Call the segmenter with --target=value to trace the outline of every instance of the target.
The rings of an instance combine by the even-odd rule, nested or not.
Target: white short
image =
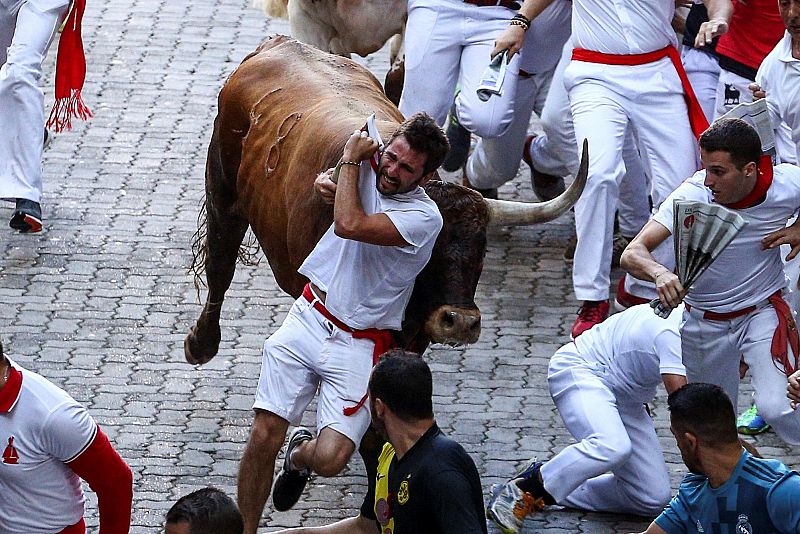
[[[264,345],[261,370],[254,408],[271,412],[295,425],[299,424],[303,413],[310,403],[318,388],[317,425],[318,430],[329,427],[346,436],[357,446],[370,424],[370,414],[368,402],[352,416],[344,416],[343,409],[357,404],[366,394],[373,361],[374,342],[364,339],[354,339],[351,334],[338,328],[325,318],[304,298],[300,297],[293,305],[280,328],[265,341]]]

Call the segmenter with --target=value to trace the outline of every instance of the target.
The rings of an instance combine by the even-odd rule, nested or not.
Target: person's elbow
[[[339,237],[345,239],[353,239],[357,240],[360,235],[360,231],[361,227],[359,223],[355,218],[349,217],[343,217],[335,220],[334,223],[334,233]]]
[[[633,241],[624,249],[620,259],[620,266],[624,271],[629,271],[635,267],[637,258],[641,256],[643,251],[641,249],[646,250],[642,244]]]

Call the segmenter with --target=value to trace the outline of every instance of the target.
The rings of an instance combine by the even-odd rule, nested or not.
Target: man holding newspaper
[[[621,265],[634,276],[654,282],[662,305],[671,309],[685,300],[684,322],[681,328],[683,358],[688,380],[716,383],[736,402],[741,361],[751,371],[757,404],[763,417],[786,442],[800,444],[800,413],[795,412],[785,396],[787,378],[797,367],[798,335],[792,315],[782,296],[786,284],[779,248],[783,243],[792,246],[791,259],[800,251],[800,222],[786,227],[787,220],[800,206],[800,168],[785,164],[773,166],[769,156],[762,157],[762,144],[757,131],[742,119],[720,119],[700,136],[701,159],[705,168],[684,182],[668,197],[654,217],[633,240],[622,255]],[[691,287],[684,287],[678,276],[654,260],[651,251],[674,233],[675,200],[688,200],[728,208],[743,218],[746,224]]]

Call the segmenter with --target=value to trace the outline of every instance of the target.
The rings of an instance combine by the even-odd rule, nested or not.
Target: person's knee
[[[639,488],[635,491],[631,492],[629,496],[637,511],[640,515],[647,516],[656,516],[660,514],[669,502],[672,496],[671,490],[668,482],[666,483],[656,483],[648,485],[646,488]]]
[[[256,412],[252,426],[248,443],[263,454],[272,457],[276,456],[282,445],[288,428],[288,422],[276,415],[270,412],[260,410],[256,410]]]
[[[332,451],[318,455],[316,459],[315,472],[320,475],[326,477],[332,477],[337,475],[343,471],[347,464],[353,452],[338,450],[336,451]]]
[[[632,446],[630,440],[623,430],[622,432],[606,433],[597,433],[590,436],[584,440],[587,444],[589,449],[594,453],[596,460],[605,464],[605,471],[612,470],[628,460],[632,452]]]

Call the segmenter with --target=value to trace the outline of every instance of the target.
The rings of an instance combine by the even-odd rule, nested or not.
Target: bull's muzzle
[[[479,339],[481,324],[480,311],[476,308],[462,308],[449,305],[444,305],[436,309],[430,316],[425,326],[425,330],[432,342],[453,345],[462,345],[474,343]]]

